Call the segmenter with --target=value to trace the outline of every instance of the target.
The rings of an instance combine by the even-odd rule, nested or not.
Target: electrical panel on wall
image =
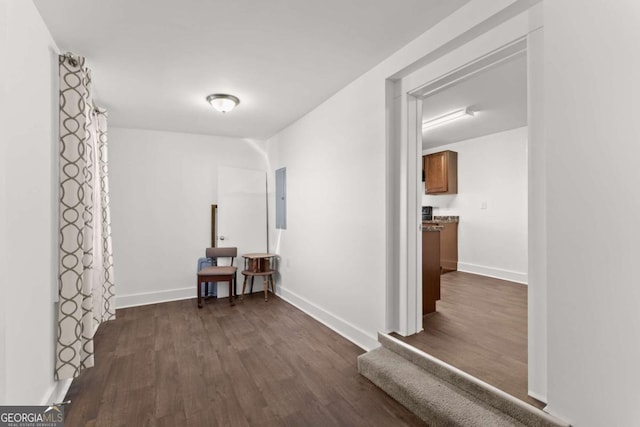
[[[286,168],[283,167],[275,171],[276,182],[275,189],[276,193],[275,195],[276,201],[275,205],[276,211],[275,217],[276,229],[286,229]]]

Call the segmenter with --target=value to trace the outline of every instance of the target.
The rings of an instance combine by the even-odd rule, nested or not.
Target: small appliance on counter
[[[433,207],[431,206],[423,206],[422,209],[422,220],[425,221],[431,221],[433,218]]]

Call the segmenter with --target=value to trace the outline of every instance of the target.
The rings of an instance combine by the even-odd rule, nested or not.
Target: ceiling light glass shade
[[[212,94],[206,98],[213,108],[222,113],[228,112],[234,109],[240,102],[238,98],[232,95],[224,94]]]
[[[473,117],[476,112],[469,109],[468,107],[463,109],[457,110],[443,115],[432,119],[427,120],[422,122],[422,127],[423,131],[451,122],[455,120],[464,118]]]

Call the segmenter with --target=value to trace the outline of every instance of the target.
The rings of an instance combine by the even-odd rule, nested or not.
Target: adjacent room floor
[[[457,271],[441,275],[441,299],[437,303],[437,312],[424,317],[423,332],[409,337],[394,336],[518,398],[539,408],[545,405],[527,395],[527,286],[516,283]]]
[[[197,310],[195,299],[118,310],[116,320],[102,324],[95,337],[96,367],[84,371],[73,383],[66,398],[72,402],[66,408],[66,426],[236,426],[259,425],[323,426],[332,425],[357,426],[407,426],[424,425],[419,419],[357,372],[356,358],[363,350],[277,297],[270,297],[268,303],[257,293],[231,308],[227,299],[207,301],[203,309]]]

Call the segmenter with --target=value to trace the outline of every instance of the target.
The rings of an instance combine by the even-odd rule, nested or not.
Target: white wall
[[[2,43],[3,93],[3,123],[0,133],[2,146],[1,167],[3,175],[2,190],[2,260],[3,301],[2,314],[6,322],[2,347],[2,391],[0,404],[41,404],[49,399],[56,385],[53,380],[55,300],[57,296],[57,114],[57,78],[58,70],[57,49],[35,6],[29,1],[2,1],[0,8],[0,29],[5,32],[6,44]]]
[[[422,154],[428,154],[445,150],[458,152],[458,195],[422,195],[422,206],[434,206],[434,215],[459,215],[458,233],[459,270],[523,283],[527,283],[527,139],[528,127],[523,127],[426,150]],[[486,210],[480,207],[486,201]]]
[[[492,0],[471,2],[350,84],[311,112],[267,141],[272,179],[275,168],[287,167],[288,202],[288,228],[282,232],[271,227],[272,247],[277,247],[282,257],[280,291],[282,296],[364,348],[376,347],[376,332],[386,328],[386,308],[387,246],[391,243],[386,232],[391,214],[386,209],[386,193],[396,191],[387,187],[387,173],[397,173],[388,169],[387,156],[386,126],[389,120],[386,102],[387,88],[386,79],[397,76],[428,54],[434,59],[465,42],[468,30],[513,2]],[[476,27],[475,35],[482,32]]]
[[[210,246],[211,204],[217,203],[217,175],[219,166],[225,166],[266,171],[266,156],[259,142],[240,139],[168,132],[112,128],[108,131],[112,226],[117,307],[195,297],[196,260],[204,256],[204,249]]]
[[[7,204],[6,195],[7,191],[6,178],[6,157],[5,148],[7,145],[7,139],[2,130],[6,128],[6,117],[8,114],[7,96],[8,84],[6,73],[6,67],[0,65],[0,133],[1,137],[0,142],[0,277],[4,278],[6,270],[7,238],[8,223],[7,222],[7,212],[6,208]],[[6,376],[7,372],[6,357],[6,300],[8,289],[8,283],[3,278],[0,282],[0,405],[6,401]],[[0,57],[5,57],[9,54],[8,41],[8,27],[6,23],[8,18],[8,2],[0,0]]]
[[[638,241],[640,234],[640,200],[637,187],[640,182],[640,156],[639,85],[640,53],[636,42],[640,37],[640,3],[635,0],[608,1],[604,0],[545,1],[545,115],[547,140],[548,248],[548,359],[549,377],[548,390],[550,410],[564,416],[576,426],[640,426],[640,278],[637,268],[640,252]]]
[[[385,193],[384,117],[385,80],[365,77],[356,81],[313,112],[268,141],[271,166],[269,177],[273,182],[275,169],[287,167],[287,230],[276,230],[271,223],[272,244],[282,256],[280,267],[280,294],[286,299],[327,323],[359,345],[371,348],[375,343],[375,331],[384,329],[385,261],[384,227]]]

